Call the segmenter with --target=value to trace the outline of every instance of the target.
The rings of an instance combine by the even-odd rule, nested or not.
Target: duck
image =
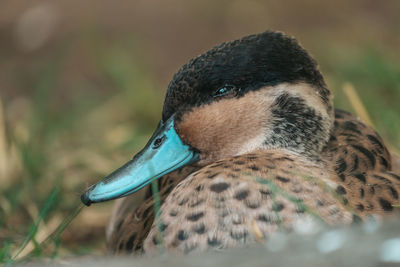
[[[379,134],[352,114],[333,108],[331,93],[316,62],[297,40],[281,32],[267,31],[220,44],[194,58],[180,68],[169,83],[164,101],[161,119],[153,135],[143,149],[124,165],[99,182],[89,187],[81,196],[82,203],[88,205],[119,198],[113,210],[107,232],[107,248],[113,253],[156,253],[160,250],[184,254],[246,246],[267,240],[274,232],[292,230],[299,222],[310,220],[329,226],[343,226],[364,221],[369,218],[384,218],[399,215],[400,174],[392,171],[391,155]]]

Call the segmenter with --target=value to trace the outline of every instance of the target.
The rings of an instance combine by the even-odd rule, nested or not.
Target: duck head
[[[162,118],[155,132],[143,150],[127,163],[100,182],[88,188],[81,198],[83,203],[87,205],[129,195],[162,176],[186,165],[195,164],[202,166],[221,159],[264,149],[283,149],[308,157],[317,157],[327,142],[332,124],[333,112],[330,93],[315,62],[296,40],[281,33],[268,31],[260,34],[251,35],[238,40],[224,43],[191,60],[176,73],[168,87],[163,108]]]

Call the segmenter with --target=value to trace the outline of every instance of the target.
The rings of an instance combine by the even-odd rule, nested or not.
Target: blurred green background
[[[400,148],[400,2],[396,0],[277,1],[239,0],[233,1],[151,0],[111,1],[89,0],[84,1],[70,0],[45,1],[29,0],[3,0],[0,11],[0,262],[8,260],[27,244],[20,257],[34,249],[33,255],[45,257],[90,254],[103,254],[105,250],[104,232],[111,209],[112,202],[84,208],[62,235],[56,238],[56,246],[50,251],[43,251],[39,244],[80,204],[79,196],[84,189],[129,159],[144,145],[160,117],[163,97],[169,80],[177,69],[191,58],[222,42],[269,29],[282,31],[297,38],[319,63],[328,85],[335,95],[335,106],[355,112],[351,99],[343,92],[343,85],[348,82],[354,87],[373,124],[394,151]]]

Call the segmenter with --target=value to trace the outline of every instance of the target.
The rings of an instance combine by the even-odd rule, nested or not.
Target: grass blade
[[[39,225],[41,222],[47,215],[51,208],[55,202],[57,197],[59,194],[60,190],[58,187],[54,187],[49,196],[45,202],[42,209],[41,210],[38,217],[31,227],[30,226],[30,230],[28,234],[17,251],[12,258],[12,260],[15,260],[24,249],[31,240],[33,239],[37,232]]]

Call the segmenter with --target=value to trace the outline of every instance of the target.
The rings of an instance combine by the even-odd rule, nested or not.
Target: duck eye
[[[165,135],[161,137],[155,139],[153,143],[153,147],[151,148],[155,149],[159,148],[161,146],[165,139]]]
[[[218,97],[227,95],[232,93],[236,91],[238,89],[233,85],[224,85],[224,86],[220,88],[216,91],[214,92],[213,97]]]

